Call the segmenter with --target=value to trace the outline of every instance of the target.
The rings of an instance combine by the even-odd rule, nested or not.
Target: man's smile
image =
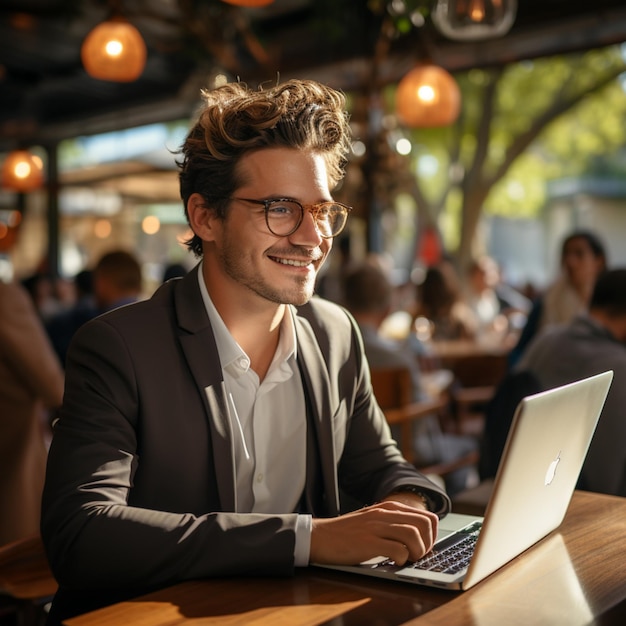
[[[293,266],[296,267],[305,267],[312,263],[313,259],[298,260],[294,259],[289,259],[270,256],[269,258],[274,261],[280,264]]]

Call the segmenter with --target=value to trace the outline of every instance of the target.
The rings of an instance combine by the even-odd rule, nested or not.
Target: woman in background
[[[519,359],[532,338],[550,325],[563,324],[572,320],[578,314],[586,312],[598,274],[607,269],[607,257],[604,245],[595,233],[584,230],[577,230],[568,235],[562,243],[560,260],[561,274],[534,303],[518,342],[509,355],[509,365],[513,366]]]

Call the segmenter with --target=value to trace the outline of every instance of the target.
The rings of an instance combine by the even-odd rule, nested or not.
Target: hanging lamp
[[[84,39],[81,49],[81,59],[86,72],[95,79],[118,82],[132,82],[140,76],[145,66],[147,54],[145,42],[137,29],[125,19],[119,17],[115,17],[96,26]]]
[[[400,80],[396,92],[396,113],[403,124],[410,127],[438,127],[450,125],[456,120],[460,112],[461,100],[460,90],[455,80],[444,68],[431,64],[422,64],[411,70]]]
[[[3,164],[0,176],[1,185],[4,189],[21,192],[29,192],[43,187],[43,163],[39,157],[24,149],[18,149],[9,153]]]
[[[501,36],[507,33],[513,25],[517,10],[517,0],[437,0],[432,13],[432,20],[437,29],[446,37],[453,40],[481,40]]]

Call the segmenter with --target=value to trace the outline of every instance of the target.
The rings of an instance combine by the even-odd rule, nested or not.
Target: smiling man
[[[42,533],[52,568],[61,586],[51,611],[51,623],[107,603],[187,579],[238,574],[287,575],[310,562],[348,564],[385,554],[400,563],[419,557],[431,549],[440,517],[450,509],[447,495],[402,459],[372,392],[367,365],[357,324],[342,308],[313,296],[316,276],[348,218],[350,208],[333,200],[332,191],[343,175],[350,139],[343,95],[315,82],[294,80],[267,90],[253,91],[238,83],[204,93],[206,105],[181,149],[180,191],[193,235],[186,245],[201,261],[184,278],[168,281],[148,300],[108,313],[82,327],[68,353],[64,404],[51,447],[43,506]]]

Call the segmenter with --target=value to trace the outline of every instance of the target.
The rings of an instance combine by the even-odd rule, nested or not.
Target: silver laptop
[[[456,590],[468,589],[507,563],[560,525],[566,513],[613,377],[612,370],[524,398],[517,408],[494,483],[493,491],[484,517],[471,516],[452,513],[440,521],[438,539],[432,551],[417,562],[400,567],[388,559],[381,557],[353,566],[323,566],[338,570]]]

